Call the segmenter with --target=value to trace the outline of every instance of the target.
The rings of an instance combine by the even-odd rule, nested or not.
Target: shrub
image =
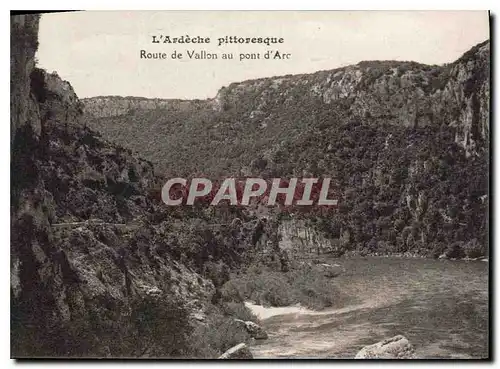
[[[252,301],[258,304],[274,306],[278,307],[283,306],[289,306],[298,303],[310,308],[321,309],[325,307],[332,306],[337,295],[337,290],[332,280],[324,276],[320,270],[310,266],[304,265],[285,273],[269,270],[263,270],[258,274],[250,271],[254,269],[247,270],[247,273],[239,276],[232,279],[223,286],[221,291],[223,301],[230,302],[235,302]]]
[[[442,255],[445,251],[446,249],[446,245],[442,242],[437,241],[433,242],[431,248],[432,246],[430,253],[433,258],[437,258]]]
[[[479,243],[477,239],[474,238],[466,243],[463,247],[464,252],[467,257],[470,258],[477,258],[485,255],[485,250],[483,246]]]
[[[448,258],[456,258],[456,259],[464,257],[465,254],[463,248],[464,243],[460,241],[453,243],[449,245],[446,251],[446,254]]]
[[[214,309],[207,314],[206,321],[195,328],[190,338],[190,343],[192,348],[191,357],[200,358],[216,358],[230,348],[238,344],[249,340],[250,336],[242,326],[242,325],[236,322],[232,316],[226,316]]]
[[[333,305],[337,292],[334,286],[332,279],[326,277],[317,270],[308,271],[304,269],[300,269],[291,273],[288,277],[294,294],[294,299],[303,305],[315,309],[322,309]]]
[[[246,290],[244,288],[245,286],[241,278],[237,278],[229,281],[222,287],[222,297],[223,301],[230,302],[240,303],[244,301],[247,296]]]
[[[142,356],[162,358],[168,358],[185,357],[189,356],[191,349],[190,336],[193,330],[189,320],[189,311],[184,302],[179,299],[163,298],[154,295],[139,298],[133,301],[131,314],[132,330],[131,334],[135,337],[135,342],[136,352],[134,356]]]
[[[282,273],[271,271],[267,271],[259,274],[250,273],[234,278],[224,285],[221,292],[224,301],[233,301],[240,302],[246,300],[254,301],[259,304],[275,306],[288,306],[292,301],[290,294],[289,287],[285,277]]]

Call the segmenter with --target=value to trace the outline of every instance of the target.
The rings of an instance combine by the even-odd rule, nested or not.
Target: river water
[[[362,347],[399,334],[404,335],[413,344],[417,358],[450,358],[459,359],[488,357],[488,261],[461,261],[367,257],[369,258],[337,259],[332,262],[343,265],[345,273],[332,280],[339,292],[335,306],[326,310],[317,312],[298,307],[280,308],[265,308],[248,304],[261,319],[270,339],[256,342],[250,347],[255,358],[353,358]]]

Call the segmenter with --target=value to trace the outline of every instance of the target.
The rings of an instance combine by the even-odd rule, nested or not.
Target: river
[[[269,335],[269,339],[255,342],[251,348],[254,358],[353,358],[362,347],[399,334],[404,335],[413,344],[417,358],[444,358],[463,359],[488,357],[488,261],[462,261],[366,257],[368,258],[337,259],[331,262],[343,265],[345,273],[332,280],[341,292],[335,307],[317,312],[298,307],[280,308],[266,308],[248,304],[260,318]]]

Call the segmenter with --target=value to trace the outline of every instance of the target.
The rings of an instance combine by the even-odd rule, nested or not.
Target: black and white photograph
[[[493,18],[488,10],[362,11],[83,10],[79,11],[11,11],[10,19],[10,359],[139,359],[214,360],[289,359],[394,360],[487,360],[492,358],[491,347],[490,192],[491,30]]]

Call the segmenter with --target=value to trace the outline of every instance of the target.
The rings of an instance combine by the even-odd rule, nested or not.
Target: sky
[[[55,71],[64,79],[69,81],[80,98],[105,95],[138,96],[153,98],[203,99],[213,97],[221,87],[244,80],[290,74],[311,73],[357,63],[364,60],[388,60],[415,61],[428,64],[441,64],[453,62],[473,46],[489,38],[489,20],[487,11],[238,11],[86,11],[79,12],[44,14],[41,19],[39,36],[38,65],[50,72]],[[218,46],[217,39],[224,36],[251,37],[282,37],[284,42],[278,45],[238,44]],[[203,37],[210,37],[210,44],[155,44],[151,43],[153,35]],[[218,54],[218,60],[190,60],[187,53],[194,50]],[[268,51],[290,54],[290,58],[266,60],[261,57]],[[166,53],[167,59],[141,59],[141,50],[152,53]],[[260,59],[239,60],[240,53],[260,55]],[[221,60],[222,53],[233,53],[234,60]],[[171,59],[174,50],[183,54],[183,59]]]

